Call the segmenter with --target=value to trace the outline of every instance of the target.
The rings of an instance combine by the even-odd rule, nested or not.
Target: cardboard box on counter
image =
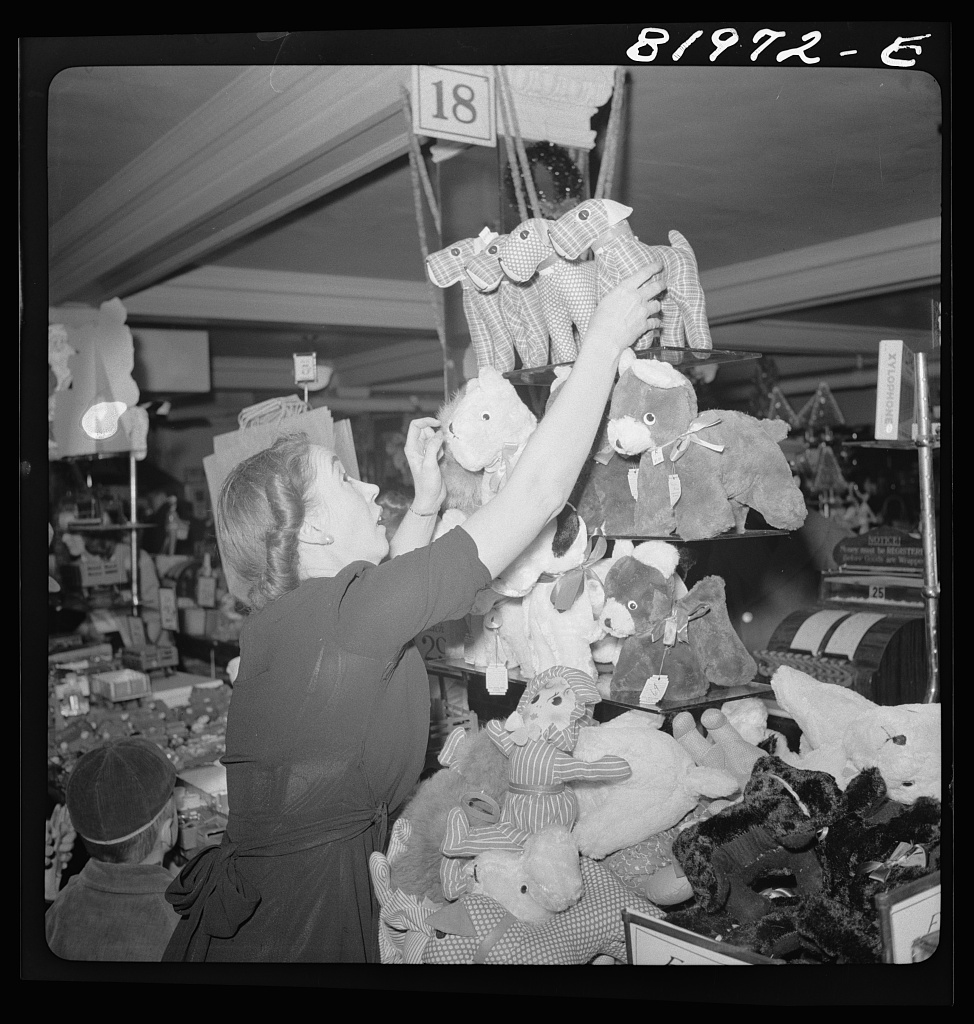
[[[170,708],[181,707],[189,704],[192,691],[194,687],[201,687],[206,689],[217,688],[224,685],[223,680],[196,675],[180,671],[176,671],[170,675],[151,679],[153,697],[163,701]]]

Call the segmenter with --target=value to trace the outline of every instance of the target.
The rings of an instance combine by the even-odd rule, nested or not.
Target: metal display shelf
[[[509,687],[505,694],[490,694],[486,688],[485,671],[458,659],[431,659],[426,661],[427,674],[463,681],[467,689],[468,706],[483,720],[507,716],[514,710],[529,680],[515,670],[509,670]],[[687,711],[699,713],[710,707],[718,707],[724,703],[749,697],[771,698],[774,694],[770,684],[755,682],[750,685],[731,687],[711,686],[707,693],[697,698],[684,701],[662,699],[658,705],[652,706],[604,698],[595,708],[595,718],[600,721],[608,720],[628,711],[637,710],[652,714],[663,714],[667,726],[676,712]],[[602,677],[608,680],[610,673]]]
[[[660,540],[672,543],[694,543],[740,539],[751,539],[760,537],[779,536],[790,536],[790,531],[768,528],[766,529],[747,529],[742,532],[729,531],[712,537],[692,539],[688,540],[675,534],[663,535],[607,534],[593,534],[597,536],[604,536],[608,539],[615,540],[630,540],[636,542],[655,540]]]
[[[665,362],[679,369],[686,367],[698,367],[716,364],[758,360],[762,353],[746,351],[722,350],[713,349],[703,350],[655,346],[635,353],[638,359],[653,359]],[[556,378],[555,368],[572,367],[571,361],[509,371],[502,375],[514,384],[529,385],[550,385]]]
[[[924,584],[922,589],[926,635],[928,681],[923,703],[940,703],[939,646],[938,612],[940,591],[937,564],[937,549],[933,471],[933,451],[940,447],[940,438],[933,428],[931,418],[927,364],[928,353],[921,351],[915,354],[916,386],[917,437],[911,441],[856,440],[843,443],[850,447],[879,448],[895,451],[914,451],[918,453],[921,513],[920,529],[924,556]]]

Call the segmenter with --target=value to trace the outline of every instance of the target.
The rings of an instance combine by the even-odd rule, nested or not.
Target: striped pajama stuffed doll
[[[508,790],[498,822],[471,827],[461,806],[453,809],[448,817],[446,835],[440,851],[445,855],[440,874],[446,898],[454,899],[466,891],[467,881],[462,875],[463,859],[490,849],[520,850],[529,835],[555,823],[571,829],[576,820],[578,803],[574,791],[567,783],[577,780],[604,781],[629,778],[632,769],[623,758],[609,754],[589,764],[571,755],[582,724],[592,724],[590,708],[601,699],[593,679],[585,671],[556,665],[536,675],[523,694],[516,711],[503,723],[494,719],[484,727],[493,742],[508,756]]]

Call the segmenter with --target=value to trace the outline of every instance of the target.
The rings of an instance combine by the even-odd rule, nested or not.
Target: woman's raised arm
[[[477,509],[461,526],[475,540],[481,561],[496,577],[534,540],[543,527],[563,508],[587,458],[614,383],[620,354],[646,332],[659,324],[660,303],[654,298],[663,288],[658,279],[652,279],[660,265],[648,265],[610,290],[601,300],[591,319],[572,371],[528,441],[506,484],[491,501]]]

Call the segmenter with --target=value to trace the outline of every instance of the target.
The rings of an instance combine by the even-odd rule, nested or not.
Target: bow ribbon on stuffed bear
[[[687,609],[682,603],[676,602],[668,616],[651,622],[646,630],[636,635],[649,638],[653,643],[662,640],[666,647],[673,647],[679,642],[689,643],[688,636],[688,626],[689,622],[706,614],[711,609],[708,604],[700,603],[691,610]]]
[[[687,430],[668,443],[675,445],[669,457],[671,462],[675,462],[686,452],[691,442],[719,453],[724,450],[725,445],[712,443],[704,440],[697,435],[699,431],[716,425],[721,421],[719,417],[706,422],[699,418],[692,421]]]
[[[489,492],[493,495],[497,493],[503,485],[516,463],[516,458],[523,446],[517,442],[505,442],[502,446],[501,450],[491,463],[484,467],[484,483]]]
[[[858,874],[867,874],[872,879],[884,884],[894,867],[907,867],[911,866],[926,867],[927,863],[927,854],[923,845],[900,842],[885,861],[869,861],[860,866],[858,870]]]
[[[550,597],[551,602],[560,613],[571,608],[584,586],[586,579],[592,579],[601,585],[601,581],[594,571],[594,566],[604,558],[607,547],[606,537],[599,536],[588,540],[583,562],[578,566],[560,573],[542,573],[538,582],[554,582]]]

